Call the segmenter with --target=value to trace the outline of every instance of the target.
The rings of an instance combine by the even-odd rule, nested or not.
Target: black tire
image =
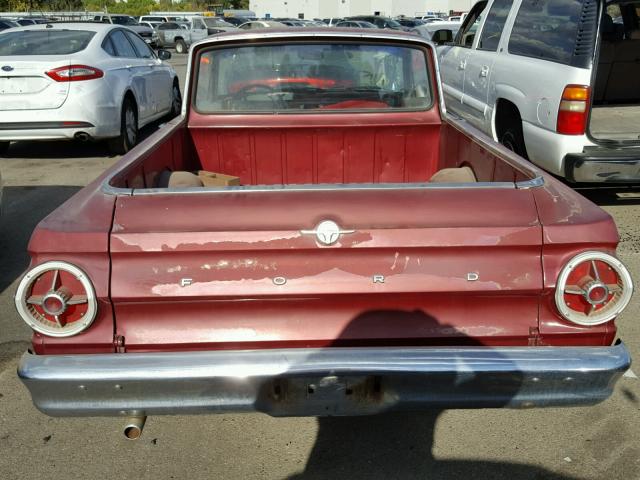
[[[120,135],[108,141],[109,150],[113,153],[119,155],[125,154],[135,146],[138,140],[138,134],[137,111],[135,104],[130,98],[126,98],[123,102],[121,114],[121,124]]]
[[[172,102],[171,106],[170,119],[180,115],[182,106],[182,99],[178,81],[176,79],[173,84],[172,91]]]
[[[510,126],[502,135],[500,139],[500,143],[510,150],[511,150],[522,157],[528,159],[526,148],[523,137],[521,124],[518,126]]]
[[[0,155],[2,155],[6,154],[9,148],[10,142],[8,141],[0,141]]]
[[[186,54],[188,51],[188,47],[185,41],[181,39],[180,39],[176,41],[175,49],[177,54]]]

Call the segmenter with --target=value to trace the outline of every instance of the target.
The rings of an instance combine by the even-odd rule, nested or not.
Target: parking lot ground
[[[116,418],[50,418],[37,411],[15,373],[17,361],[29,343],[29,330],[17,316],[12,303],[18,279],[29,263],[25,245],[36,223],[118,159],[107,156],[98,144],[12,144],[10,158],[0,159],[0,170],[6,182],[6,214],[0,226],[0,479],[66,480],[100,478],[207,479],[454,479],[640,479],[640,381],[632,370],[620,380],[611,399],[594,407],[517,410],[450,410],[351,418],[271,418],[263,414],[149,417],[142,438],[136,442],[126,441],[121,432],[123,421]],[[604,207],[616,219],[621,235],[619,254],[629,268],[637,284],[640,280],[640,201],[637,191],[626,189],[599,191],[585,190],[585,194]],[[640,359],[640,295],[636,293],[630,306],[619,319],[619,333],[636,359]]]

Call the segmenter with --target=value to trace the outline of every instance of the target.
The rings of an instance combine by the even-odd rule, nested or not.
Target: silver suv
[[[475,4],[452,43],[440,46],[439,54],[447,108],[465,118],[519,154],[545,169],[572,182],[640,182],[640,0],[484,0]]]

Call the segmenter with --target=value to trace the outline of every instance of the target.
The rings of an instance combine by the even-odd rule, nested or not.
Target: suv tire
[[[528,159],[521,126],[520,125],[516,126],[511,126],[506,129],[499,140],[500,140],[500,143],[510,150],[524,158]]]

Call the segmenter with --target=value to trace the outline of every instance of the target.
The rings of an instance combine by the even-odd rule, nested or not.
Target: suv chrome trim
[[[36,408],[47,414],[57,416],[119,416],[134,411],[140,414],[217,413],[259,411],[275,416],[340,414],[349,415],[378,413],[383,411],[434,407],[461,408],[505,407],[511,408],[594,404],[609,398],[616,380],[628,369],[631,359],[624,345],[620,343],[609,347],[383,347],[300,349],[70,355],[54,355],[42,356],[24,353],[18,368],[18,374],[30,391]]]

